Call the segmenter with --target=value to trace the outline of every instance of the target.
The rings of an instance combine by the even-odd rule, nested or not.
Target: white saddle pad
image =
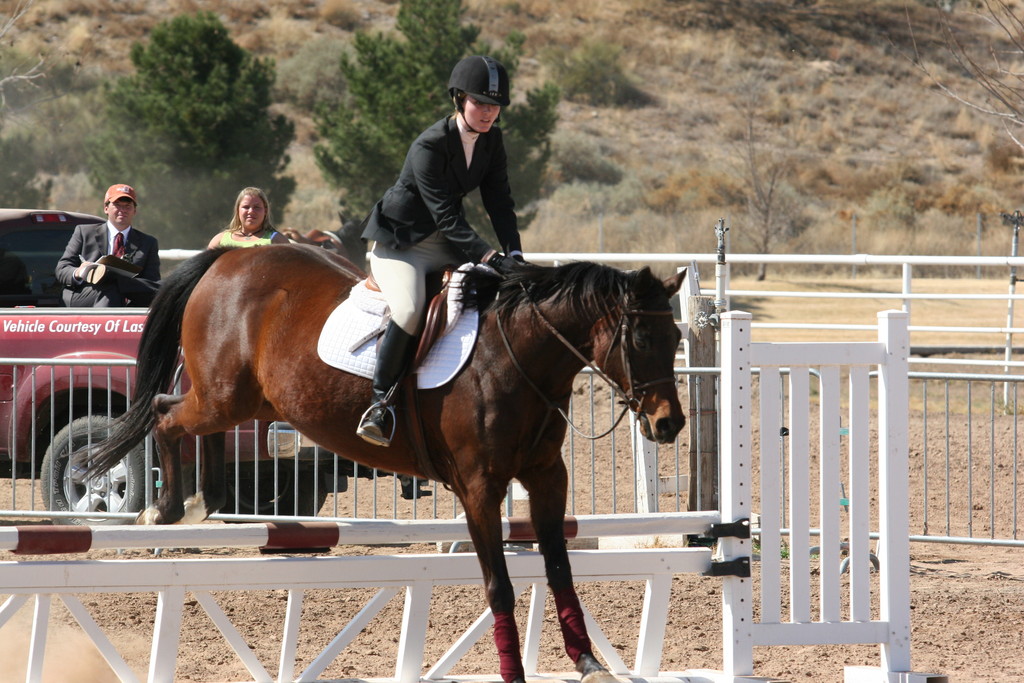
[[[376,340],[384,325],[382,319],[388,307],[381,293],[370,290],[364,280],[353,286],[349,297],[332,312],[325,324],[318,342],[318,353],[321,359],[330,366],[367,378],[372,378],[376,359]],[[476,310],[463,311],[459,296],[464,271],[474,266],[468,263],[453,274],[448,293],[446,329],[431,349],[427,357],[417,370],[417,386],[422,389],[438,388],[449,382],[466,362],[475,343],[478,329],[478,315]]]

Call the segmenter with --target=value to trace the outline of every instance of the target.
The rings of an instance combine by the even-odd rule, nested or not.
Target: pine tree
[[[504,48],[496,50],[477,42],[479,27],[461,24],[461,0],[402,0],[397,17],[397,30],[402,36],[358,33],[355,38],[353,55],[342,57],[341,67],[348,89],[345,105],[335,108],[319,107],[315,117],[322,141],[315,149],[316,159],[326,180],[342,191],[342,202],[349,214],[363,216],[398,177],[409,145],[426,127],[454,110],[447,92],[447,80],[455,63],[468,54],[492,54],[506,66],[515,92],[515,74],[524,38],[515,32],[506,37]],[[509,156],[510,181],[523,228],[529,220],[529,207],[539,195],[541,178],[550,154],[548,139],[555,126],[558,89],[550,84],[527,93],[527,103],[516,101],[500,115]],[[491,232],[480,206],[467,206],[471,222],[483,235]]]
[[[281,175],[289,159],[285,152],[294,135],[294,127],[286,118],[268,113],[275,70],[272,61],[257,59],[233,42],[221,22],[210,12],[175,17],[156,26],[147,45],[134,43],[130,56],[137,73],[117,80],[107,98],[107,125],[89,144],[90,175],[98,189],[117,181],[133,184],[140,193],[140,225],[160,239],[163,248],[200,248],[230,220],[235,196],[245,186],[258,186],[266,190],[278,218],[294,190],[295,180]]]

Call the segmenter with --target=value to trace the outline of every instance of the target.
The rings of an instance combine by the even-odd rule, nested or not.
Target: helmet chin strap
[[[473,128],[468,122],[462,109],[459,109],[459,113],[465,126],[469,131],[478,134],[482,133]]]
[[[469,131],[478,134],[482,134],[471,126],[465,116],[464,109],[464,97],[467,97],[463,92],[461,99],[457,94],[453,99],[456,109],[462,120],[465,126]]]

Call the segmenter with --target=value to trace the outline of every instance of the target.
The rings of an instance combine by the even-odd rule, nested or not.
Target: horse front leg
[[[519,478],[529,493],[531,520],[545,564],[545,572],[554,601],[566,652],[581,675],[581,683],[612,683],[618,681],[594,656],[583,613],[574,585],[567,549],[564,528],[567,482],[567,473],[561,457],[554,459],[551,467]]]
[[[500,674],[504,683],[525,683],[525,675],[520,647],[519,634],[514,614],[515,600],[514,590],[509,575],[503,552],[500,509],[503,491],[482,501],[463,499],[469,533],[474,544],[482,572],[486,597],[494,619],[494,640],[499,657]]]

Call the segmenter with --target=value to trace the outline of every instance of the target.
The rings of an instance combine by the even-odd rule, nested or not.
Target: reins
[[[640,411],[645,394],[643,390],[655,385],[667,382],[676,382],[673,377],[662,378],[637,385],[633,384],[632,369],[627,348],[628,336],[630,329],[629,317],[644,315],[672,315],[672,311],[668,309],[661,311],[623,310],[618,325],[620,332],[620,350],[626,375],[630,383],[630,391],[625,390],[592,361],[586,358],[546,317],[531,297],[523,284],[519,283],[532,310],[551,334],[578,359],[608,385],[624,407],[609,429],[599,434],[586,434],[574,425],[566,412],[546,395],[531,379],[516,357],[504,328],[500,315],[495,316],[497,326],[504,346],[513,365],[527,383],[541,398],[549,409],[558,413],[573,432],[583,438],[594,440],[604,437],[615,429],[629,410],[641,417],[645,417]],[[605,358],[606,365],[614,346],[612,343]]]

